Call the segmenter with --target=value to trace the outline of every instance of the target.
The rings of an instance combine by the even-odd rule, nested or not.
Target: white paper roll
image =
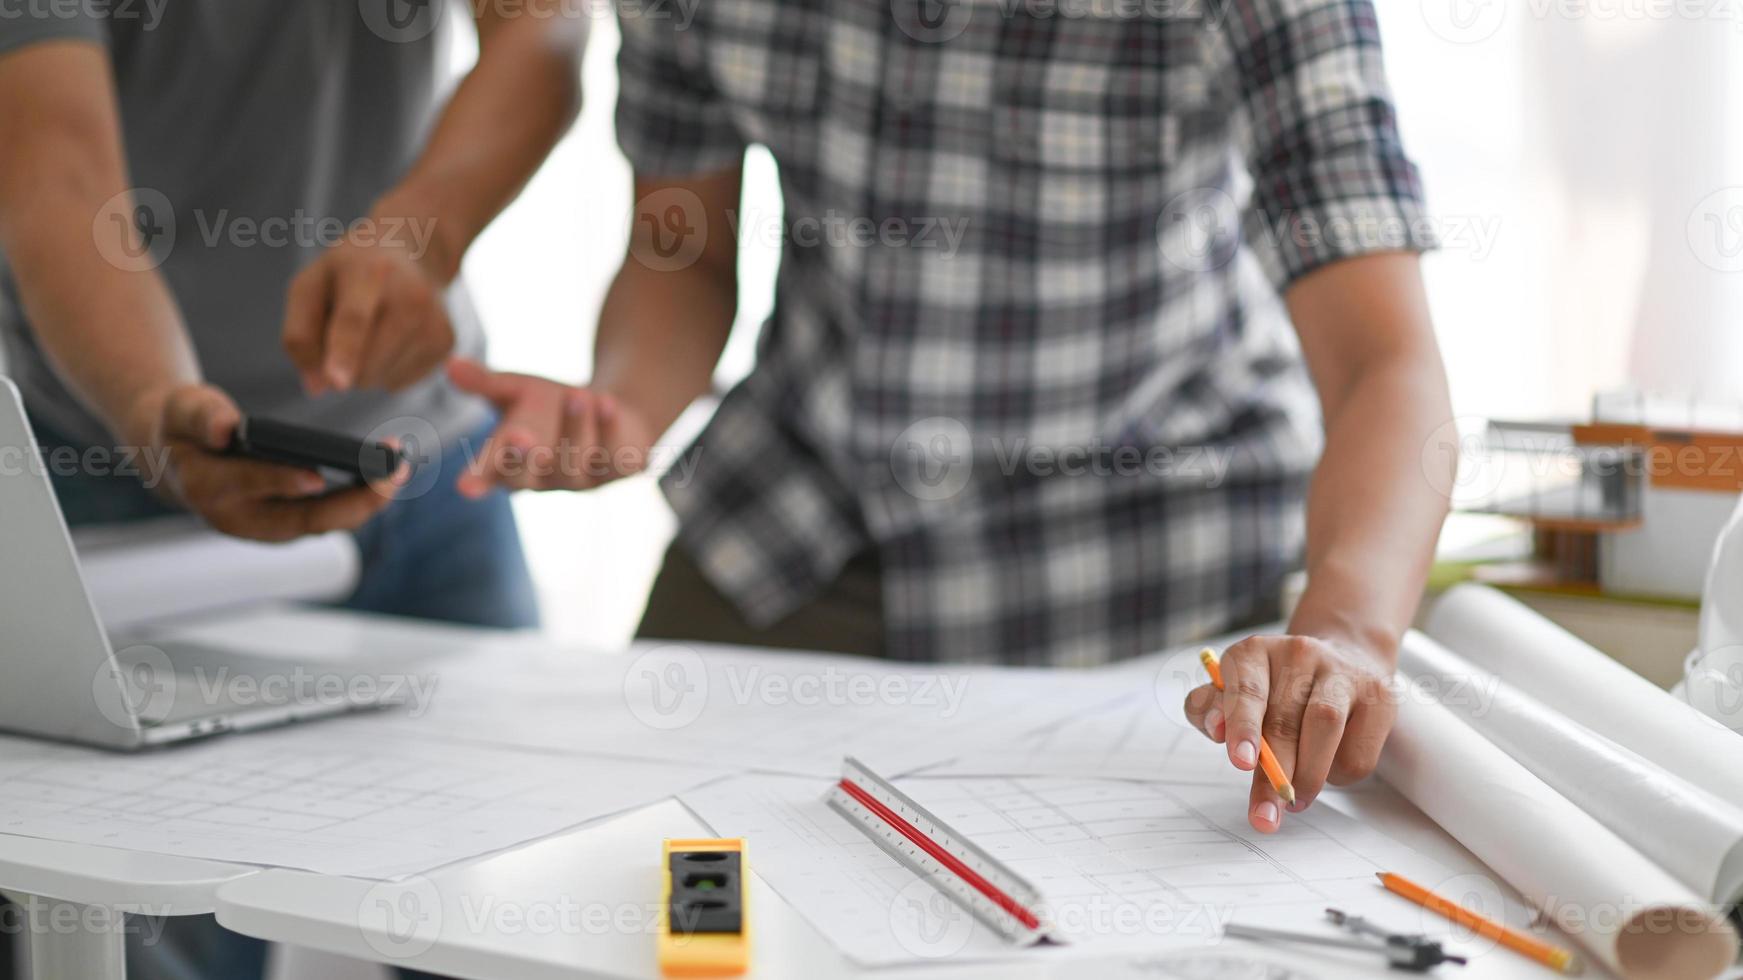
[[[1737,933],[1698,896],[1435,701],[1433,693],[1413,683],[1407,686],[1397,722],[1381,759],[1381,776],[1584,946],[1588,952],[1626,980],[1710,980],[1735,960]],[[1440,883],[1419,882],[1432,891]]]
[[[1633,752],[1572,721],[1422,635],[1413,632],[1405,638],[1399,664],[1400,672],[1436,694],[1441,704],[1539,778],[1703,897],[1718,905],[1733,905],[1743,891],[1743,810],[1667,772]]]
[[[1424,631],[1441,644],[1565,716],[1627,748],[1661,768],[1743,809],[1743,735],[1733,732],[1506,595],[1484,586],[1462,585],[1447,592],[1436,605]]]
[[[324,601],[345,598],[356,587],[362,563],[352,536],[336,532],[279,545],[240,540],[176,519],[123,528],[103,527],[74,535],[83,577],[104,626],[112,634],[151,623],[269,601]]]

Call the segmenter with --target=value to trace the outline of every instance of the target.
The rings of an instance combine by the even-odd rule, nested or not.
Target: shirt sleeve
[[[0,56],[41,42],[61,40],[87,41],[106,46],[108,42],[107,18],[96,9],[101,5],[90,3],[19,3],[10,5],[0,16]]]
[[[1376,13],[1370,0],[1222,0],[1213,32],[1212,90],[1233,99],[1236,137],[1253,181],[1253,206],[1245,217],[1245,236],[1278,291],[1327,263],[1375,252],[1429,250],[1437,244],[1423,198],[1419,172],[1404,152],[1383,65]]]
[[[732,120],[727,105],[710,80],[700,46],[699,29],[679,30],[675,18],[619,15],[621,42],[618,58],[619,90],[616,114],[618,144],[639,176],[673,178],[693,176],[722,170],[741,161],[747,145]]]

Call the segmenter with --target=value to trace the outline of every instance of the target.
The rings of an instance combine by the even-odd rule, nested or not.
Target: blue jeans
[[[362,557],[362,573],[356,592],[339,606],[357,611],[496,628],[531,628],[540,624],[536,596],[507,494],[500,491],[478,502],[461,497],[454,487],[465,465],[465,454],[452,447],[443,453],[438,474],[414,474],[410,492],[355,533]],[[257,980],[264,975],[267,944],[220,928],[212,916],[167,918],[158,943],[145,945],[146,930],[128,930],[129,977],[139,980]],[[54,482],[61,508],[70,526],[135,522],[176,513],[130,476],[55,473]],[[45,451],[70,444],[38,426],[38,440]],[[479,445],[494,424],[494,419],[469,440]],[[406,980],[421,975],[402,970]]]

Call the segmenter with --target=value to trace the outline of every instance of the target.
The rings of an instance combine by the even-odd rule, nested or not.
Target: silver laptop
[[[78,558],[14,383],[0,376],[0,730],[119,749],[136,749],[228,732],[254,729],[382,705],[381,693],[394,685],[354,683],[358,675],[324,664],[317,666],[245,656],[233,651],[161,641],[133,644],[111,640],[99,618],[81,574]]]

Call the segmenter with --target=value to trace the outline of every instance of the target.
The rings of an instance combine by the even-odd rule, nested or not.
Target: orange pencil
[[[1563,973],[1577,973],[1580,969],[1578,958],[1571,952],[1489,919],[1438,895],[1396,874],[1382,872],[1377,876],[1386,889],[1461,926],[1544,965]]]
[[[1289,804],[1293,804],[1296,799],[1295,791],[1268,743],[1261,734],[1259,741],[1259,763],[1268,780],[1280,796]],[[1209,647],[1201,651],[1200,656],[1214,686],[1220,691],[1224,689],[1218,661],[1215,653]]]

